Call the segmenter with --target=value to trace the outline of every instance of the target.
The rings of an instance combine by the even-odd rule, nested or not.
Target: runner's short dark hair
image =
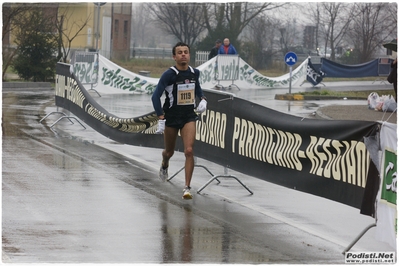
[[[190,46],[187,44],[182,42],[178,42],[173,48],[172,50],[172,54],[175,55],[176,55],[176,47],[183,46],[184,46],[188,47],[189,53],[190,51]]]

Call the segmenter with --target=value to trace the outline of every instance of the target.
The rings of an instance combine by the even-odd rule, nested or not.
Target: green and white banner
[[[387,243],[396,249],[397,223],[397,128],[397,124],[383,123],[381,127],[380,139],[381,151],[380,182],[381,180],[379,192],[377,196],[377,205],[376,212],[377,220],[376,239]]]
[[[96,61],[85,62],[84,60],[76,60],[72,63],[74,73],[87,90],[93,88],[102,94],[141,93],[152,94],[155,89],[159,79],[143,76],[132,72],[117,65],[103,56],[99,55],[99,66],[95,65]],[[197,67],[200,71],[200,81],[202,88],[209,89],[213,89],[217,84],[226,87],[233,84],[242,89],[259,89],[282,88],[289,88],[290,74],[288,73],[282,76],[272,78],[264,76],[254,69],[239,57],[231,57],[217,63],[217,57],[214,58]],[[291,85],[299,84],[306,80],[308,59],[307,59],[292,72]],[[94,53],[86,53],[87,55],[80,53],[80,59],[89,58],[91,59]],[[94,79],[99,82],[93,84]],[[228,78],[233,76],[234,79]]]

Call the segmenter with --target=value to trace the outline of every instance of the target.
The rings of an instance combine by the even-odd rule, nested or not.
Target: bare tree
[[[27,3],[4,3],[2,9],[3,24],[2,29],[2,43],[3,41],[2,50],[2,58],[3,62],[2,75],[2,80],[4,81],[7,70],[16,54],[17,50],[15,48],[11,47],[8,39],[10,32],[13,32],[19,23],[24,14],[32,9],[32,5]]]
[[[381,47],[383,42],[390,41],[392,37],[397,35],[397,30],[396,25],[397,19],[392,19],[391,11],[395,9],[397,10],[396,3],[354,3],[357,12],[353,19],[353,25],[350,33],[351,39],[355,47],[359,54],[358,57],[360,63],[370,61],[373,57],[376,50]]]
[[[243,36],[240,37],[243,41],[241,49],[240,56],[246,59],[246,60],[252,67],[257,68],[262,68],[266,66],[272,64],[272,58],[274,45],[278,32],[278,24],[275,19],[262,14],[251,21],[248,25],[247,29],[243,31]]]
[[[310,23],[308,22],[307,24],[315,27],[314,40],[316,49],[319,49],[320,47],[319,41],[320,39],[319,34],[320,36],[321,20],[321,13],[320,8],[321,10],[320,4],[316,3],[317,4],[312,3],[308,3],[307,6],[307,8],[303,11],[307,16],[308,17],[312,18],[311,22]]]
[[[15,42],[17,46],[17,52],[16,56],[12,62],[13,67],[20,77],[26,80],[41,81],[45,81],[50,78],[54,78],[56,61],[54,56],[57,46],[54,24],[54,14],[56,13],[56,9],[51,3],[48,7],[44,4],[37,4],[18,21],[18,24],[13,33],[15,36]]]
[[[353,18],[353,5],[340,2],[324,2],[320,4],[321,8],[321,22],[320,26],[325,26],[321,28],[325,35],[325,54],[328,46],[331,50],[331,60],[335,60],[335,49],[341,44],[343,39],[347,33],[348,29]]]
[[[296,29],[296,23],[295,19],[290,20],[292,21],[287,21],[285,22],[281,20],[277,20],[276,26],[277,26],[279,30],[279,34],[280,50],[282,53],[284,55],[297,45],[296,40],[298,39],[298,35],[299,33]]]
[[[248,25],[248,36],[246,39],[255,43],[257,47],[261,50],[272,50],[273,48],[275,39],[277,35],[278,24],[279,25],[281,21],[275,19],[266,15],[262,14],[256,18],[251,21]]]
[[[132,22],[132,34],[134,41],[134,46],[142,46],[147,45],[147,43],[146,36],[147,36],[146,32],[148,32],[148,27],[151,23],[147,13],[143,7],[144,3],[134,3],[133,1],[132,5],[134,6],[132,13],[133,11]]]
[[[72,20],[73,14],[73,10],[67,7],[60,9],[56,21],[56,27],[58,31],[58,46],[59,52],[58,59],[62,59],[62,61],[66,63],[68,58],[73,40],[81,34],[82,30],[86,28],[87,25],[91,18],[90,14],[86,17],[79,20]]]
[[[153,15],[157,22],[160,27],[170,34],[175,36],[179,40],[184,42],[191,46],[197,41],[197,39],[204,30],[205,29],[204,22],[204,17],[202,16],[202,12],[200,12],[201,4],[197,3],[148,3],[147,8],[148,12]]]
[[[398,5],[393,3],[390,3],[387,12],[390,15],[388,16],[387,17],[387,23],[390,25],[397,25],[398,11],[397,9]]]
[[[203,7],[202,9],[206,27],[209,35],[215,38],[223,33],[225,37],[228,37],[232,43],[237,43],[239,35],[242,33],[243,29],[247,27],[250,22],[259,15],[268,10],[272,10],[287,4],[288,3],[267,2],[263,3],[239,2],[232,2],[230,3],[203,3]]]
[[[20,19],[20,16],[24,14],[26,12],[32,9],[32,5],[27,3],[4,3],[2,9],[3,23],[2,36],[2,40],[4,41],[6,36],[11,32],[13,31],[17,24],[16,23],[12,23],[12,21],[16,21]]]

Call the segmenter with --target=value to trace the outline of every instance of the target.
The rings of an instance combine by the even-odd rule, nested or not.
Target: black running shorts
[[[198,120],[198,115],[193,111],[195,110],[185,111],[169,110],[165,113],[165,117],[166,121],[165,124],[166,126],[175,128],[179,129],[183,128],[185,124],[189,122]]]

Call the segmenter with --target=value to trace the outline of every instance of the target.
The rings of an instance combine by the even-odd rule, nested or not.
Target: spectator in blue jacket
[[[234,46],[231,44],[229,39],[227,38],[225,38],[223,42],[223,45],[219,47],[218,54],[238,54]]]

